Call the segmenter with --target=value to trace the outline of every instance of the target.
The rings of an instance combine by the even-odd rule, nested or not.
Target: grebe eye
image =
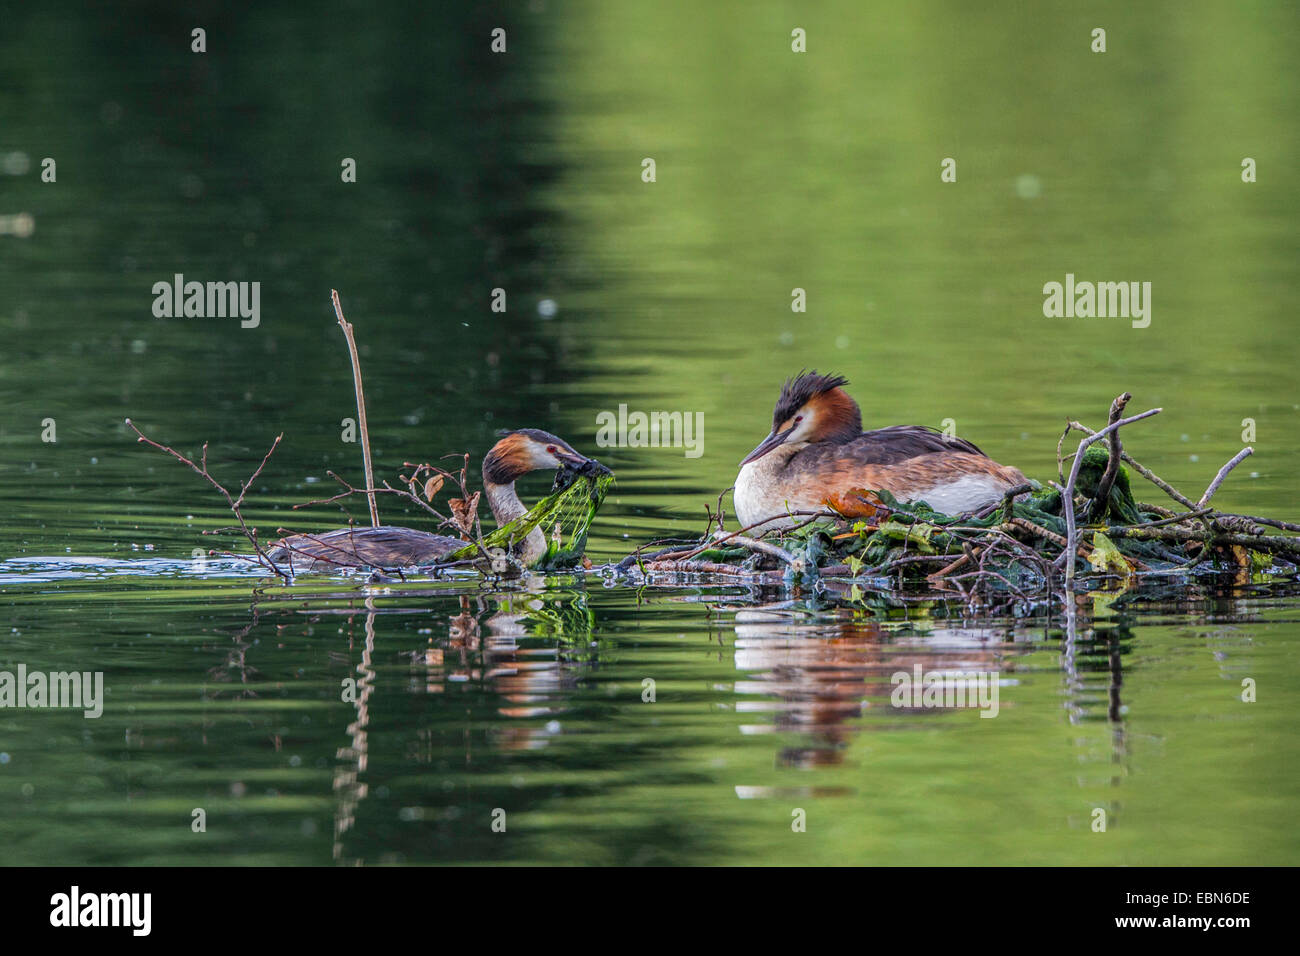
[[[794,420],[795,424],[796,424],[800,423],[803,419],[803,415],[798,415],[800,416],[796,416]]]
[[[556,447],[552,445],[553,446],[547,446],[547,451],[552,454],[556,453]]]

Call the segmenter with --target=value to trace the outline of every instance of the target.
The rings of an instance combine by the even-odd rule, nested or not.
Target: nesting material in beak
[[[612,475],[612,471],[596,460],[580,456],[556,455],[561,458],[562,466],[556,473],[552,492],[561,490],[570,486],[579,477],[596,479],[605,476]]]

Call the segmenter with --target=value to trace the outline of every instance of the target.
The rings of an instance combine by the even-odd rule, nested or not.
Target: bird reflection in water
[[[526,719],[518,723],[494,725],[488,730],[494,747],[505,751],[535,749],[544,745],[555,732],[555,722],[539,723],[528,718],[553,717],[567,709],[565,702],[581,678],[593,620],[581,593],[570,591],[543,592],[544,582],[539,581],[534,591],[496,595],[489,599],[461,597],[459,613],[449,619],[445,641],[431,636],[425,648],[413,654],[413,677],[427,694],[442,694],[455,684],[472,683],[492,693],[497,701],[496,711],[505,717]]]
[[[921,631],[900,631],[875,619],[859,617],[852,610],[840,609],[834,618],[818,618],[807,623],[790,603],[740,610],[735,614],[735,666],[749,676],[736,682],[735,691],[750,698],[737,703],[739,713],[773,713],[773,722],[742,725],[743,734],[799,732],[808,742],[780,750],[778,764],[789,767],[811,767],[841,764],[850,733],[880,725],[856,720],[868,714],[913,720],[927,719],[944,709],[893,706],[891,676],[899,672],[913,673],[918,664],[925,673],[998,672],[1003,683],[1009,679],[1016,657],[1028,651],[1018,648],[1013,627],[963,627],[941,623]],[[892,719],[887,726],[894,730],[900,725]]]
[[[561,713],[562,695],[577,685],[589,644],[592,618],[581,593],[545,590],[545,581],[539,578],[531,592],[459,598],[459,613],[448,618],[445,638],[430,636],[425,647],[411,652],[413,691],[442,695],[457,684],[472,682],[498,696],[497,713],[510,718],[533,718]],[[355,718],[347,728],[348,742],[338,750],[334,786],[336,798],[333,856],[339,862],[356,862],[345,853],[345,837],[355,824],[358,808],[369,792],[363,777],[368,763],[370,710],[375,688],[375,603],[368,597],[363,622],[364,637],[354,702]],[[519,720],[486,728],[492,752],[531,750],[543,746],[555,732],[553,721]],[[445,751],[447,726],[416,729],[406,755],[416,763],[433,764]],[[463,761],[474,762],[474,729],[465,726]],[[539,637],[556,638],[542,642],[522,641]]]

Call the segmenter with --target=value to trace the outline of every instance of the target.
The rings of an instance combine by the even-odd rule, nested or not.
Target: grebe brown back
[[[400,568],[441,563],[468,543],[461,539],[402,527],[382,526],[345,528],[318,534],[300,534],[279,540],[270,552],[271,560],[288,566],[295,572],[329,570],[344,567]],[[506,433],[484,457],[482,469],[485,497],[499,527],[527,513],[515,489],[515,482],[526,473],[539,470],[571,468],[582,473],[604,467],[574,450],[568,443],[550,433],[535,429],[521,429]],[[546,538],[541,528],[533,528],[515,552],[525,565],[530,565],[546,552]]]
[[[788,527],[800,520],[784,517],[793,511],[825,511],[827,502],[854,490],[887,491],[901,502],[924,501],[938,511],[954,514],[972,511],[1000,499],[1006,491],[1027,481],[1018,469],[997,464],[972,443],[922,426],[894,426],[863,432],[859,406],[842,388],[847,379],[813,372],[802,373],[785,382],[775,408],[771,433],[742,461],[733,496],[737,520],[745,527],[764,522],[763,529]]]

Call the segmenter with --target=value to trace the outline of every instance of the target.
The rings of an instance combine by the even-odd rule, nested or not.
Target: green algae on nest
[[[1131,525],[1142,523],[1142,519],[1131,491],[1129,472],[1126,466],[1119,464],[1109,495],[1106,509],[1097,513],[1099,519],[1110,515],[1114,524]],[[1109,460],[1109,450],[1100,443],[1095,443],[1084,451],[1076,483],[1076,490],[1090,500],[1095,496]]]

